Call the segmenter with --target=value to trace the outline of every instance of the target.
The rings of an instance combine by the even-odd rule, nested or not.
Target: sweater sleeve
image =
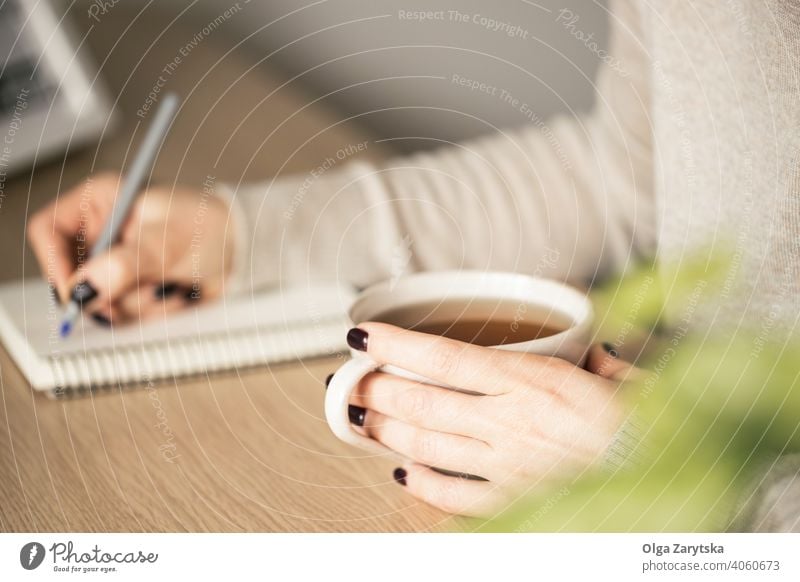
[[[654,253],[656,229],[653,195],[652,144],[649,117],[649,67],[638,3],[616,2],[612,11],[612,39],[598,79],[595,107],[586,116],[545,120],[534,117],[523,127],[431,151],[398,158],[376,165],[359,162],[347,163],[330,158],[309,174],[259,183],[226,187],[237,235],[235,257],[227,293],[286,282],[307,282],[314,279],[342,279],[359,286],[420,270],[463,268],[527,272],[581,284],[604,272],[623,270],[631,259]]]

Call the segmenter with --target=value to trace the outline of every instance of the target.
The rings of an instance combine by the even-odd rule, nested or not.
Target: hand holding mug
[[[366,374],[350,397],[349,405],[362,409],[350,415],[361,422],[364,434],[406,458],[394,476],[411,494],[450,513],[479,516],[487,515],[509,502],[526,489],[582,469],[600,459],[621,422],[622,414],[615,397],[619,382],[595,374],[556,357],[497,350],[415,332],[380,323],[363,323],[350,337],[362,338],[368,354],[379,363],[397,366],[461,390],[452,390],[378,371]],[[611,356],[597,345],[590,354],[591,367],[615,374],[628,367],[624,362],[605,363]],[[443,474],[432,467],[454,473],[482,476],[484,481]]]
[[[561,478],[599,460],[622,421],[622,412],[616,397],[619,376],[629,367],[598,346],[589,351],[587,365],[604,376],[574,365],[583,361],[587,348],[590,310],[582,295],[558,284],[508,274],[498,287],[498,275],[459,274],[454,275],[470,288],[469,295],[513,297],[515,285],[518,295],[573,316],[572,323],[552,336],[498,346],[489,347],[379,322],[363,321],[348,334],[348,343],[359,354],[332,377],[326,397],[326,412],[333,431],[345,441],[383,453],[391,450],[403,460],[393,477],[413,495],[448,512],[480,516],[490,514],[531,486]],[[443,275],[430,274],[410,277],[406,288],[389,290],[384,286],[368,290],[355,304],[350,314],[355,322],[368,315],[379,315],[383,305],[418,302],[425,293],[426,275],[431,295],[442,290],[431,283]]]

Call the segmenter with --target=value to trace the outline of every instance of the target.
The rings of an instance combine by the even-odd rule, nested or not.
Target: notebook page
[[[44,357],[54,351],[64,354],[111,348],[123,348],[153,341],[178,340],[185,337],[194,337],[220,333],[231,334],[256,327],[287,327],[295,324],[344,315],[353,297],[352,291],[335,283],[308,288],[287,289],[250,296],[229,297],[209,305],[200,305],[167,316],[157,315],[151,320],[107,328],[99,325],[86,318],[81,318],[70,336],[62,341],[58,336],[62,308],[53,305],[46,282],[37,280],[25,280],[0,287],[0,304],[37,354]]]
[[[40,280],[25,280],[0,286],[0,305],[5,319],[11,321],[14,334],[24,339],[24,350],[8,348],[16,358],[22,352],[33,352],[43,361],[58,360],[60,382],[69,386],[99,382],[132,381],[144,374],[151,376],[181,375],[328,353],[344,348],[344,333],[347,323],[345,314],[353,298],[353,290],[335,283],[303,288],[288,288],[250,296],[229,297],[208,305],[192,306],[176,314],[154,316],[151,320],[107,328],[82,317],[68,339],[57,337],[62,308],[54,304],[46,283]],[[2,333],[4,344],[17,341],[6,332]]]

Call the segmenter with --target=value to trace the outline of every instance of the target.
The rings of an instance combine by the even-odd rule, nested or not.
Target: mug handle
[[[352,358],[336,371],[326,391],[325,404],[325,413],[328,424],[335,435],[344,442],[368,450],[384,454],[388,453],[397,454],[389,448],[378,442],[357,432],[350,422],[348,412],[349,400],[352,392],[364,376],[379,369],[382,366],[370,358],[364,356]]]

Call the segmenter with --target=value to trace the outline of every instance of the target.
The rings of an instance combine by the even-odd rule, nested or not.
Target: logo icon
[[[40,566],[45,557],[45,549],[43,545],[37,542],[29,542],[23,546],[20,552],[20,562],[23,568],[27,570],[33,570]]]

